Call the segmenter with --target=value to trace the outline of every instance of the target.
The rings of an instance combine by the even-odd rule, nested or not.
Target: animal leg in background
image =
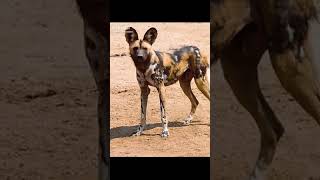
[[[259,155],[254,169],[250,177],[250,180],[260,180],[266,178],[267,168],[271,165],[276,149],[277,144],[284,131],[283,127],[266,101],[261,91],[258,81],[258,76],[257,67],[263,54],[266,49],[266,42],[263,35],[256,30],[253,25],[247,25],[231,42],[229,46],[222,52],[221,62],[225,77],[237,99],[248,112],[252,115],[256,122],[260,132],[261,143]],[[248,52],[244,49],[250,50]]]
[[[84,30],[85,48],[86,56],[89,62],[92,73],[95,80],[98,91],[98,102],[97,107],[99,132],[98,143],[98,180],[108,180],[110,167],[109,162],[109,156],[110,146],[108,138],[109,134],[109,123],[107,105],[109,101],[109,96],[106,91],[108,85],[110,81],[108,76],[109,62],[108,63],[109,53],[108,32],[109,28],[108,19],[108,2],[105,0],[93,0],[89,1],[85,0],[76,0],[84,25]]]
[[[318,59],[313,59],[312,48],[310,45],[310,40],[308,36],[307,36],[304,42],[303,46],[305,54],[303,61],[296,61],[295,56],[292,50],[288,50],[282,53],[270,52],[270,55],[273,67],[280,81],[283,86],[297,101],[310,115],[317,120],[318,124],[320,124],[320,86],[319,81],[317,76],[319,72],[315,63]]]

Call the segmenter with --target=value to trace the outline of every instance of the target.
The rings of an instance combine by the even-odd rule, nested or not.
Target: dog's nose
[[[137,57],[141,57],[142,58],[144,54],[142,50],[138,50],[137,53]]]

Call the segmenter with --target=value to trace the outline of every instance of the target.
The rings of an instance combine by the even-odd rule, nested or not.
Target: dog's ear
[[[126,40],[129,44],[137,40],[138,40],[138,35],[135,29],[131,27],[130,27],[125,30],[125,34]]]
[[[156,29],[152,27],[153,28],[151,28],[145,33],[144,38],[143,40],[146,41],[152,45],[155,41],[155,38],[156,40],[158,34]]]

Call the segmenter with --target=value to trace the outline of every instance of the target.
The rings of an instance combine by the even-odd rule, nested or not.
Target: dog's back
[[[192,72],[193,76],[197,78],[201,76],[205,76],[209,65],[208,61],[207,56],[202,53],[201,53],[199,48],[195,46],[185,46],[181,48],[176,50],[172,53],[173,54],[162,52],[157,52],[158,58],[162,58],[166,76],[167,76],[167,81],[172,83],[166,83],[166,85],[169,85],[173,83],[181,76],[187,71],[188,71]]]

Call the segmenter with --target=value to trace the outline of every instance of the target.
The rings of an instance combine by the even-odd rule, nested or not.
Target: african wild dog
[[[140,136],[146,125],[146,117],[147,101],[150,91],[149,86],[156,87],[158,91],[160,100],[160,106],[162,126],[163,128],[161,136],[165,137],[169,136],[167,115],[166,114],[166,104],[164,87],[171,85],[179,81],[181,87],[186,96],[188,97],[191,102],[191,112],[185,120],[185,124],[189,124],[192,120],[197,107],[199,103],[191,89],[190,83],[193,78],[195,78],[195,82],[199,90],[210,100],[210,94],[207,71],[209,65],[207,57],[200,53],[200,50],[194,46],[189,46],[183,47],[171,54],[162,52],[154,51],[152,45],[157,37],[157,31],[155,28],[151,28],[145,33],[144,38],[140,40],[135,29],[130,27],[125,30],[125,36],[128,43],[131,57],[135,65],[137,78],[141,91],[141,123],[137,130],[133,135]]]

